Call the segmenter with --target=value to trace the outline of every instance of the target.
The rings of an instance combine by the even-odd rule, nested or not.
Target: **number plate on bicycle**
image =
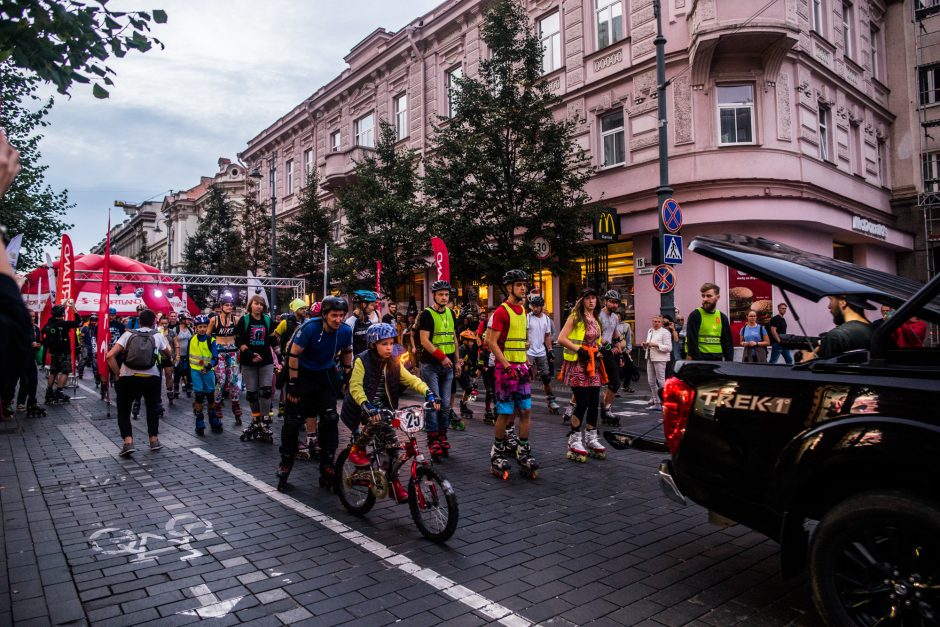
[[[411,407],[398,410],[395,412],[395,416],[398,421],[399,429],[406,433],[413,433],[420,432],[424,427],[424,409],[421,407]]]

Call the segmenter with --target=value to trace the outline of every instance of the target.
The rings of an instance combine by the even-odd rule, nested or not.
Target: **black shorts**
[[[608,379],[607,388],[615,392],[621,388],[620,356],[606,350],[602,352],[603,361]]]
[[[54,375],[61,374],[71,374],[71,357],[70,353],[50,353],[50,374]]]

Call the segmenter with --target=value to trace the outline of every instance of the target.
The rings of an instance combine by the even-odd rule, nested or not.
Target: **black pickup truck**
[[[780,543],[784,576],[794,574],[808,564],[814,602],[828,625],[940,625],[940,348],[896,349],[890,333],[911,316],[940,324],[940,275],[927,285],[802,251],[766,239],[741,236],[697,237],[689,249],[775,284],[784,292],[817,301],[830,294],[849,294],[898,309],[875,333],[870,350],[853,351],[831,359],[790,366],[784,365],[691,361],[680,362],[664,390],[664,432],[671,457],[660,465],[660,482],[666,494],[682,503],[687,498],[723,516],[758,531]]]

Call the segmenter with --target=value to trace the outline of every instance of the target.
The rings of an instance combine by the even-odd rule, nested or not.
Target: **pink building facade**
[[[683,209],[685,243],[700,234],[741,233],[772,238],[797,247],[895,273],[898,255],[912,250],[913,234],[898,229],[892,207],[892,169],[905,165],[893,157],[894,138],[903,133],[888,105],[892,77],[886,71],[887,46],[906,20],[887,18],[901,3],[876,0],[781,0],[770,4],[745,0],[662,0],[667,66],[670,182]],[[619,231],[615,241],[596,242],[579,275],[539,277],[555,319],[584,283],[621,290],[641,333],[660,304],[649,275],[657,226],[658,149],[653,0],[529,0],[526,5],[545,47],[545,81],[561,99],[556,114],[578,120],[578,139],[598,169],[586,188],[592,197],[617,212]],[[284,213],[294,209],[305,170],[318,167],[327,204],[336,188],[349,181],[356,157],[374,145],[380,118],[395,124],[403,145],[425,153],[429,149],[434,116],[448,114],[448,84],[454,74],[474,75],[487,52],[480,38],[481,6],[480,0],[449,0],[394,34],[378,28],[346,55],[347,69],[253,139],[240,156],[247,165],[265,171],[276,150],[275,194]],[[698,286],[706,280],[727,288],[729,269],[686,251],[684,263],[677,267],[676,305],[685,313],[699,304]],[[810,334],[831,327],[824,305],[796,301]],[[427,281],[419,277],[414,288],[420,304]],[[271,195],[268,179],[259,190],[263,198]]]

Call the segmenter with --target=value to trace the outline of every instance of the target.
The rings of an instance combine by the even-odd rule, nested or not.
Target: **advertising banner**
[[[438,280],[450,281],[449,260],[448,250],[443,240],[432,236],[431,241],[434,260]]]
[[[57,303],[66,303],[66,320],[73,320],[73,315],[71,308],[67,304],[69,300],[74,300],[75,274],[75,262],[74,249],[70,238],[67,234],[63,234],[60,260],[61,264],[61,272],[59,289]],[[75,333],[70,331],[70,355],[72,367],[72,375],[75,371],[75,344],[76,342]]]
[[[739,337],[740,331],[746,322],[747,312],[756,311],[758,315],[758,323],[765,326],[773,315],[772,288],[770,283],[729,267],[728,272],[729,298],[729,319],[731,323],[732,339],[735,346],[740,346]]]
[[[101,286],[98,311],[98,324],[96,342],[96,355],[98,370],[101,376],[101,385],[105,387],[110,379],[107,375],[108,369],[106,356],[109,349],[110,321],[109,311],[110,307],[109,298],[111,288],[110,283],[110,215],[109,217],[108,232],[102,270]]]

